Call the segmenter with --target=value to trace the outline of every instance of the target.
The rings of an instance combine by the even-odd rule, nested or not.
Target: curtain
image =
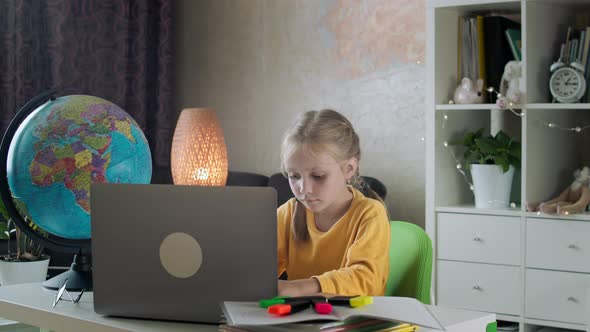
[[[12,118],[25,103],[38,94],[53,88],[57,89],[56,97],[74,94],[88,94],[108,100],[118,105],[133,117],[143,130],[149,142],[155,167],[168,167],[174,125],[170,110],[171,104],[171,15],[170,0],[1,0],[0,5],[0,134],[4,133]]]

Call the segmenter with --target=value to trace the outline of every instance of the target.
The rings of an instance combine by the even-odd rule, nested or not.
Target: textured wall
[[[359,133],[362,148],[361,173],[379,178],[388,188],[387,204],[393,219],[407,220],[424,225],[424,132],[425,128],[424,105],[425,70],[422,62],[424,57],[424,0],[369,0],[365,1],[339,0],[306,1],[300,0],[183,0],[175,2],[175,78],[176,113],[183,107],[209,106],[216,109],[225,132],[231,170],[251,171],[269,175],[278,171],[280,139],[289,122],[300,112],[312,109],[333,108],[347,115]]]

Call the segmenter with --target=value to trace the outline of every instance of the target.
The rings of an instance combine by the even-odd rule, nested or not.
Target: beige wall
[[[422,140],[425,130],[424,107],[425,70],[422,62],[424,55],[424,0],[313,0],[176,0],[174,4],[175,90],[175,113],[184,107],[209,106],[215,108],[224,129],[228,150],[230,170],[250,171],[269,175],[278,171],[281,135],[297,113],[312,109],[333,108],[343,113],[353,122],[360,136],[362,149],[361,174],[378,178],[387,186],[389,194],[386,201],[393,219],[408,220],[424,226],[424,144]]]

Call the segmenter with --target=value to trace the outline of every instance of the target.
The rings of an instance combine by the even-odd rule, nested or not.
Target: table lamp
[[[182,110],[176,126],[173,138],[171,152],[171,169],[174,185],[224,186],[227,180],[228,168],[227,152],[222,129],[213,110],[205,108],[188,108]]]

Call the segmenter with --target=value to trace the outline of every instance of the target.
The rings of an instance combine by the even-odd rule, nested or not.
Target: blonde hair
[[[355,157],[359,162],[361,155],[359,138],[349,120],[341,114],[333,110],[325,109],[318,111],[308,111],[300,114],[286,132],[282,143],[281,154],[281,172],[287,177],[285,161],[297,150],[301,150],[313,157],[320,151],[324,151],[330,154],[338,163]],[[293,213],[292,228],[294,238],[298,241],[307,241],[309,237],[306,220],[305,206],[297,199]],[[383,202],[380,196],[367,185],[359,174],[358,166],[355,173],[348,183],[356,188],[366,196]]]

